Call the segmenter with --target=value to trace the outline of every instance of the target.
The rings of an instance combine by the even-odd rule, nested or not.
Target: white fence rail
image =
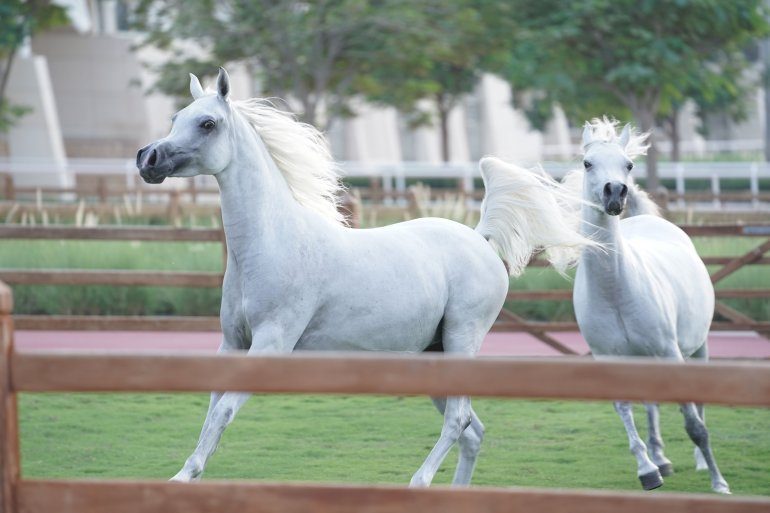
[[[397,162],[350,162],[341,163],[341,170],[344,177],[359,178],[381,178],[384,193],[406,192],[408,180],[444,178],[461,180],[465,191],[471,193],[476,188],[475,179],[480,178],[478,164],[473,162],[459,163]],[[760,192],[760,180],[770,179],[770,162],[663,162],[659,164],[659,175],[661,179],[675,180],[675,193],[682,195],[687,193],[687,180],[710,180],[710,192],[716,196],[720,195],[722,188],[721,181],[729,179],[740,179],[748,181],[748,191],[756,202]],[[51,166],[42,161],[16,161],[0,160],[0,172],[24,178],[27,183],[34,181],[31,175],[49,176],[53,173],[68,177],[70,184],[75,175],[125,175],[127,185],[135,184],[137,173],[133,159],[70,159],[64,168]],[[553,176],[560,177],[576,166],[577,162],[543,162],[542,167]],[[636,176],[643,177],[646,173],[645,164],[640,161],[635,170]],[[199,177],[199,186],[213,185],[211,177]],[[175,184],[171,181],[170,186],[185,187],[182,182]]]

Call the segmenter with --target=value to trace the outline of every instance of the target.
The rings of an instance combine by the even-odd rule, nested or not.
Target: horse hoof
[[[644,490],[650,490],[655,489],[663,485],[663,480],[659,471],[655,469],[655,471],[639,476],[640,481]]]
[[[674,469],[672,463],[666,463],[664,464],[658,466],[658,467],[660,475],[664,477],[672,475],[674,473]]]

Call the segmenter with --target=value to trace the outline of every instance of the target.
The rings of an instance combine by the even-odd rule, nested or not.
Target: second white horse
[[[689,238],[681,229],[657,215],[657,206],[632,182],[632,159],[646,151],[646,135],[635,135],[628,124],[617,137],[614,123],[605,118],[586,125],[583,135],[583,168],[565,178],[575,191],[582,190],[583,233],[602,243],[602,250],[584,248],[579,261],[573,294],[575,312],[581,332],[596,358],[623,356],[641,356],[680,360],[691,358],[708,359],[707,337],[714,309],[714,291],[707,270]],[[671,462],[665,457],[659,425],[657,404],[648,404],[649,447],[642,441],[635,427],[631,403],[621,401],[614,403],[627,431],[631,450],[637,461],[639,479],[646,490],[663,485],[662,476],[674,471]],[[694,443],[697,468],[710,470],[712,490],[729,494],[729,488],[718,468],[710,446],[702,405],[687,403],[681,406],[687,433]],[[628,204],[629,215],[624,220],[618,217]]]

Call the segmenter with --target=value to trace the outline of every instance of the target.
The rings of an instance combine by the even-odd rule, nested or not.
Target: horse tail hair
[[[543,251],[549,262],[562,274],[570,267],[575,265],[584,247],[599,245],[580,234],[580,210],[574,208],[575,194],[546,174],[542,169],[528,170],[493,157],[485,157],[480,162],[480,168],[485,188],[485,195],[481,207],[481,219],[475,230],[486,238],[501,257],[512,276],[520,276],[534,252]]]
[[[635,183],[631,183],[628,191],[627,202],[627,217],[642,215],[647,215],[660,216],[660,211],[658,205],[650,197],[648,193],[644,191]]]

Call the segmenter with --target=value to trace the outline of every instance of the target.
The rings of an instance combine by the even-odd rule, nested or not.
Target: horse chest
[[[222,300],[220,315],[223,331],[232,333],[241,338],[244,332],[250,338],[252,333],[265,323],[277,323],[290,331],[295,324],[300,324],[306,320],[307,312],[316,292],[312,284],[301,287],[296,286],[296,273],[292,273],[288,267],[269,262],[260,262],[256,259],[244,265],[235,258],[230,257],[228,263],[223,283]]]
[[[651,356],[662,355],[668,351],[669,342],[675,338],[675,313],[662,294],[649,283],[631,280],[625,281],[607,279],[603,281],[589,280],[579,272],[575,284],[574,301],[576,317],[582,334],[594,354],[601,355],[628,355]]]

